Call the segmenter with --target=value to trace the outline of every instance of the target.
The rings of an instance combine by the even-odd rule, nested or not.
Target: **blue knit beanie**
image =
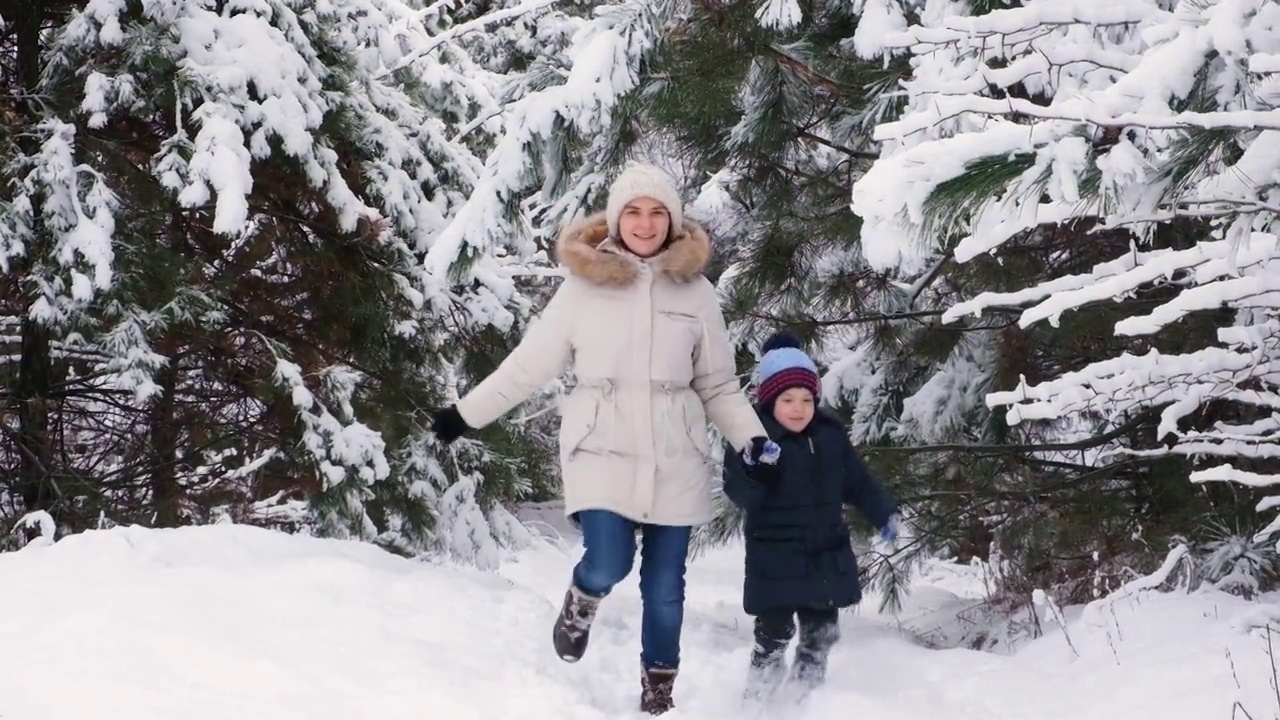
[[[762,356],[756,369],[757,397],[762,405],[769,406],[786,390],[797,387],[808,389],[816,399],[821,396],[821,387],[816,364],[801,348],[801,343],[793,333],[784,330],[774,334],[761,346]]]

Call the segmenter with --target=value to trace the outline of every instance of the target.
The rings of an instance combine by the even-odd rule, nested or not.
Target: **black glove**
[[[759,436],[751,439],[751,442],[742,454],[748,476],[757,482],[767,485],[777,482],[781,474],[780,469],[777,464],[780,452],[779,446],[767,437]]]
[[[763,464],[764,463],[751,466],[747,466],[746,470],[749,477],[754,481],[762,485],[769,486],[776,484],[781,476],[781,470],[777,465]]]
[[[752,438],[743,453],[744,461],[749,465],[765,464],[770,465],[776,465],[782,449],[767,436],[758,436]]]
[[[449,444],[459,438],[472,429],[467,424],[454,405],[433,414],[432,432],[445,444]]]

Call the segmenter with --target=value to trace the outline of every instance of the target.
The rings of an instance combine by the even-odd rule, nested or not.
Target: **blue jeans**
[[[645,668],[678,669],[679,649],[683,615],[686,563],[692,527],[639,524],[613,512],[602,510],[585,510],[576,513],[586,552],[573,571],[573,582],[583,593],[602,598],[631,573],[636,553],[636,530],[641,530],[640,588],[642,597],[641,662]]]

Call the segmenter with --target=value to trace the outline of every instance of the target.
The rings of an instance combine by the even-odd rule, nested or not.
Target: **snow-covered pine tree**
[[[346,0],[318,5],[300,0],[260,0],[231,4],[175,0],[124,3],[94,0],[81,4],[21,3],[8,54],[4,189],[0,220],[6,269],[5,311],[23,330],[6,375],[24,418],[18,441],[4,452],[27,509],[51,509],[72,530],[99,519],[170,523],[209,520],[211,508],[226,507],[233,517],[372,538],[412,551],[428,544],[434,491],[413,472],[413,448],[423,440],[427,409],[443,403],[456,329],[507,323],[526,303],[509,279],[525,258],[479,244],[465,263],[441,262],[431,252],[481,180],[485,152],[494,145],[500,79],[470,59],[463,40],[535,7],[455,17],[439,3],[420,11],[395,0]],[[487,456],[457,467],[459,476],[509,464],[506,458]]]
[[[47,111],[51,99],[42,93],[41,75],[45,61],[43,39],[49,27],[70,9],[63,3],[41,2],[8,5],[0,22],[4,91],[0,106],[0,148],[4,189],[0,191],[0,270],[4,271],[2,310],[6,362],[4,366],[6,417],[17,421],[5,427],[4,470],[6,536],[14,515],[55,507],[77,491],[79,477],[61,470],[56,444],[65,435],[57,425],[58,404],[85,391],[84,385],[60,376],[59,367],[74,364],[83,357],[76,343],[58,344],[55,336],[76,324],[87,304],[112,281],[110,236],[116,202],[98,175],[78,167],[71,142],[75,130]]]
[[[1207,483],[1194,490],[1178,478],[1267,486],[1277,482],[1277,433],[1276,310],[1278,178],[1280,6],[1266,0],[1053,2],[1026,0],[996,9],[941,2],[914,16],[897,3],[882,2],[899,18],[882,37],[881,50],[910,57],[906,112],[875,131],[885,154],[855,186],[854,207],[863,217],[862,248],[871,267],[921,278],[940,262],[955,266],[938,279],[948,323],[959,326],[976,318],[1009,319],[998,336],[998,391],[986,397],[1016,432],[1042,442],[1040,460],[1068,471],[1061,479],[1028,488],[1045,500],[1037,516],[1058,527],[1058,538],[1027,538],[1046,559],[1067,555],[1115,572],[1145,548],[1211,514],[1231,525],[1249,522],[1249,494]],[[1061,518],[1072,511],[1060,500],[1074,489],[1101,521],[1067,532]],[[997,505],[990,514],[1005,526],[1010,517]]]

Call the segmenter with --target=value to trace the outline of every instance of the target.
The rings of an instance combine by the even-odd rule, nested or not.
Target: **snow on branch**
[[[539,152],[555,145],[570,130],[584,137],[607,141],[618,101],[639,84],[641,70],[674,10],[675,3],[665,0],[628,0],[595,9],[595,17],[577,29],[567,55],[571,67],[563,74],[564,82],[529,92],[507,106],[503,134],[487,157],[482,174],[473,192],[434,243],[425,261],[428,272],[443,277],[468,252],[517,244],[519,250],[530,251],[529,244],[519,242],[530,235],[524,218],[512,219],[512,210],[525,194],[544,186],[568,185],[558,200],[542,198],[551,207],[546,220],[555,223],[572,217],[605,183],[604,169],[589,162],[574,168],[559,168],[543,158],[542,167],[538,166]],[[566,173],[563,183],[555,174]]]
[[[450,42],[466,34],[479,31],[508,20],[543,10],[554,4],[558,0],[526,0],[519,5],[494,11],[473,19],[455,25],[432,37],[428,43],[408,54],[394,64],[381,75],[387,75],[411,66],[423,57]],[[432,14],[439,9],[433,7],[420,11],[421,16]]]
[[[1077,0],[1070,3],[1029,3],[1023,7],[996,10],[981,16],[947,16],[936,26],[916,26],[888,36],[885,41],[886,48],[910,48],[914,53],[921,54],[933,51],[938,46],[950,44],[982,44],[995,36],[1003,40],[1016,39],[1019,34],[1042,34],[1051,29],[1074,25],[1098,28],[1132,25],[1151,21],[1157,14],[1168,15],[1154,8],[1154,3],[1143,0]]]
[[[1200,17],[1163,13],[1153,3],[1134,0],[1125,6],[1146,5],[1150,12],[1128,31],[1119,33],[1074,26],[1055,29],[1016,53],[998,37],[941,56],[927,55],[915,60],[915,75],[905,82],[909,106],[900,119],[875,129],[884,149],[881,161],[854,187],[854,208],[867,221],[873,265],[919,265],[918,255],[938,252],[923,211],[940,184],[964,177],[978,161],[1031,152],[1037,159],[1035,178],[1044,172],[1047,187],[1059,187],[1067,208],[1025,201],[1037,183],[1022,182],[1022,193],[996,194],[973,210],[991,209],[986,226],[974,228],[973,252],[985,252],[1040,220],[1060,222],[1064,215],[1103,216],[1110,225],[1163,212],[1202,212],[1206,203],[1259,200],[1241,192],[1241,185],[1262,184],[1276,157],[1269,131],[1246,137],[1240,130],[1280,130],[1280,112],[1266,83],[1249,83],[1254,56],[1268,57],[1275,41],[1267,31],[1275,8],[1255,0],[1221,3]],[[1213,132],[1240,135],[1246,142],[1244,165],[1189,178],[1154,173],[1195,137]],[[1100,171],[1104,182],[1094,195],[1115,205],[1101,213],[1096,205],[1080,204],[1071,189]],[[1063,5],[1034,1],[982,17],[1021,15],[1028,25]],[[1050,71],[1044,60],[1055,55],[1109,58],[1106,68],[1094,63],[1078,63]],[[988,85],[1015,81],[1034,97],[989,97]],[[1214,87],[1240,87],[1236,97],[1211,92]],[[1116,137],[1110,146],[1095,146],[1104,133]],[[971,92],[937,92],[962,86]],[[994,222],[1012,215],[1017,222]],[[1248,145],[1259,145],[1250,158]]]
[[[1096,266],[1088,273],[1061,277],[1033,287],[1013,292],[985,292],[968,301],[955,304],[943,315],[944,322],[952,322],[965,315],[980,316],[985,308],[1015,306],[1036,303],[1020,314],[1019,325],[1025,328],[1045,319],[1055,326],[1063,313],[1094,303],[1115,300],[1156,282],[1168,281],[1190,286],[1144,315],[1128,318],[1116,324],[1116,333],[1124,335],[1150,335],[1198,310],[1209,310],[1230,303],[1242,306],[1272,307],[1280,294],[1280,277],[1274,273],[1273,260],[1280,256],[1280,248],[1275,235],[1256,233],[1241,245],[1225,241],[1204,241],[1186,250],[1135,251]]]
[[[14,259],[39,251],[37,227],[53,236],[47,258],[37,258],[29,265],[46,268],[28,277],[28,281],[40,290],[28,309],[32,318],[48,325],[61,325],[112,285],[114,277],[114,237],[118,201],[102,174],[77,160],[77,130],[74,124],[49,119],[34,128],[40,139],[38,150],[29,157],[20,157],[15,164],[22,172],[14,187],[15,195],[0,217],[0,268],[9,273]]]
[[[1127,239],[1129,246],[1081,271],[1082,263],[1062,262],[1071,272],[1048,271],[1020,286],[977,292],[946,310],[944,322],[1013,308],[1023,329],[1104,305],[1121,311],[1111,331],[1133,341],[1130,352],[986,396],[990,408],[1004,407],[1009,424],[1051,419],[1114,423],[1143,412],[1159,412],[1160,421],[1148,449],[1120,447],[1109,452],[1143,456],[1177,455],[1214,461],[1190,479],[1267,486],[1280,483],[1280,271],[1280,37],[1280,4],[1266,0],[1179,2],[1173,10],[1155,0],[1024,0],[1016,6],[976,16],[920,12],[918,24],[886,35],[883,52],[907,52],[913,74],[902,82],[907,108],[898,118],[875,129],[883,153],[851,193],[854,210],[863,217],[862,248],[871,266],[916,278],[945,257],[965,263],[1055,241],[1056,231],[1071,239],[1051,250],[1061,260]]]
[[[279,432],[300,445],[269,456],[247,447],[240,473],[249,477],[267,459],[315,470],[328,522],[368,535],[365,502],[418,504],[392,464],[414,428],[379,434],[382,419],[368,402],[368,388],[411,375],[405,398],[435,391],[429,380],[446,360],[433,350],[449,341],[455,306],[465,306],[471,325],[501,325],[529,303],[507,273],[534,253],[510,253],[511,229],[483,203],[492,172],[510,172],[515,154],[485,159],[501,142],[510,87],[530,82],[522,66],[533,55],[541,68],[560,62],[555,46],[542,55],[541,42],[583,22],[560,13],[558,26],[536,26],[535,38],[487,37],[503,23],[543,23],[551,0],[506,0],[485,4],[391,0],[251,0],[227,2],[84,0],[49,28],[39,96],[49,98],[46,123],[25,127],[19,155],[8,166],[14,201],[0,208],[0,270],[24,269],[35,315],[48,322],[79,320],[77,339],[58,338],[52,352],[90,355],[91,380],[123,405],[128,390],[139,405],[174,389],[156,382],[161,367],[180,373],[178,383],[223,383],[223,376],[187,380],[188,363],[208,362],[205,355],[156,340],[174,321],[208,330],[209,346],[251,363],[267,382],[227,381],[246,408],[268,401],[284,416]],[[312,325],[313,298],[333,284],[343,316],[370,332],[289,332],[262,315],[278,312]],[[457,218],[491,226],[494,235],[459,254],[448,233]],[[625,23],[605,12],[594,21],[599,39]],[[251,302],[235,295],[268,284],[273,288]],[[162,252],[171,243],[179,260],[176,265]],[[150,288],[151,273],[172,271]],[[587,78],[582,93],[600,89]],[[625,51],[629,35],[614,33]],[[601,68],[586,62],[579,75]],[[595,115],[581,120],[593,132]]]
[[[451,277],[425,273],[417,258],[435,244],[480,181],[485,163],[477,150],[487,145],[492,128],[476,134],[477,120],[498,115],[501,78],[484,71],[457,41],[472,31],[537,10],[550,3],[538,0],[450,25],[448,13],[466,11],[440,5],[420,11],[398,0],[345,0],[316,6],[284,0],[262,0],[225,12],[177,0],[159,0],[150,11],[152,25],[133,27],[119,17],[125,7],[111,0],[94,0],[63,29],[51,58],[52,72],[83,76],[83,108],[94,126],[135,111],[142,95],[137,88],[157,71],[147,58],[171,56],[179,71],[166,79],[178,99],[175,133],[163,140],[151,170],[184,207],[213,209],[213,231],[232,237],[251,230],[255,223],[252,201],[261,165],[284,161],[295,167],[332,211],[341,231],[354,233],[363,224],[389,223],[390,231],[375,236],[412,265],[399,285],[415,306],[443,293]],[[473,261],[472,274],[483,281],[475,303],[489,308],[488,319],[502,315],[501,305],[514,301],[511,284],[498,276],[486,251]],[[109,50],[128,42],[138,50],[107,65],[95,59],[94,49]],[[343,156],[349,143],[366,152],[357,170]],[[426,22],[446,29],[433,33]],[[349,129],[355,137],[336,137]]]
[[[969,96],[959,96],[952,98],[938,98],[938,115],[953,116],[965,114],[1001,115],[1076,123],[1087,123],[1102,127],[1134,127],[1150,129],[1181,129],[1280,130],[1280,110],[1217,112],[1181,112],[1164,115],[1153,113],[1128,113],[1111,115],[1085,106],[1067,102],[1057,108],[1047,108],[1019,98],[994,99]],[[874,136],[876,140],[897,139],[904,135],[924,131],[937,123],[937,118],[920,117],[912,120],[878,126]]]

